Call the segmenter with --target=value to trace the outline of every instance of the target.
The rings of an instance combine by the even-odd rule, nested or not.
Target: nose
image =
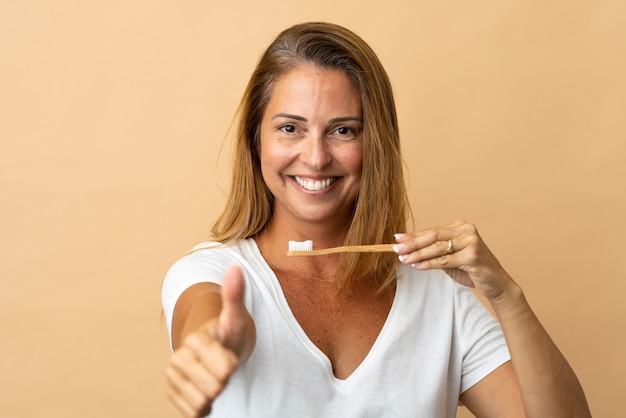
[[[304,141],[305,143],[301,155],[303,162],[309,167],[315,170],[320,170],[329,164],[332,160],[332,155],[327,141],[323,134],[312,134]]]

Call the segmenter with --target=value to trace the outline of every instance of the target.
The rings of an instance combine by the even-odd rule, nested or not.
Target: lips
[[[320,180],[311,180],[302,178],[298,176],[293,176],[297,183],[305,189],[311,191],[319,191],[324,189],[328,187],[337,180],[337,177],[331,177],[326,179]]]

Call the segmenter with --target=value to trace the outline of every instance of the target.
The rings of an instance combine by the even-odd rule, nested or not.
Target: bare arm
[[[512,364],[528,417],[587,417],[591,416],[583,390],[573,370],[541,324],[526,300],[521,288],[510,279],[510,286],[497,298],[489,299],[502,326],[512,359]]]
[[[453,224],[413,234],[402,234],[397,237],[398,244],[397,251],[403,263],[411,264],[418,270],[443,269],[454,279],[462,284],[474,287],[489,300],[502,327],[511,356],[511,363],[496,370],[462,395],[463,402],[479,417],[535,417],[566,418],[591,416],[583,390],[573,371],[530,308],[521,289],[505,271],[484,243],[473,225],[462,221],[458,221]]]
[[[225,274],[223,287],[209,283],[196,284],[185,291],[177,301],[172,322],[172,340],[175,351],[172,355],[166,373],[167,392],[173,403],[188,417],[202,417],[210,412],[212,401],[219,395],[238,366],[250,356],[254,347],[256,337],[254,324],[243,303],[244,285],[243,277],[240,269],[232,266]]]

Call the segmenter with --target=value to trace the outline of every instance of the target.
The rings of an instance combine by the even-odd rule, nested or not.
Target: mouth
[[[295,181],[303,188],[309,191],[320,191],[328,187],[338,179],[337,177],[331,177],[326,179],[320,180],[311,180],[302,178],[298,176],[294,176]]]

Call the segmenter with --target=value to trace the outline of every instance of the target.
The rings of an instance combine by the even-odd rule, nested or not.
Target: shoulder
[[[219,266],[225,262],[238,262],[254,256],[255,245],[253,239],[247,239],[224,243],[211,241],[198,244],[191,249],[188,253],[176,261],[172,266],[169,273],[180,268],[199,267],[215,267]]]
[[[231,243],[207,242],[196,245],[190,252],[174,262],[167,272],[162,283],[161,294],[162,303],[166,317],[171,317],[176,301],[185,290],[195,284],[206,282],[221,285],[225,271],[232,264],[240,265],[245,264],[247,260],[254,258],[254,243],[249,240],[243,240]]]
[[[248,239],[231,243],[209,242],[204,242],[195,246],[186,254],[173,263],[167,272],[163,284],[164,290],[171,285],[188,287],[191,284],[201,281],[208,281],[221,284],[221,278],[223,273],[228,266],[234,264],[241,264],[247,259],[254,257],[253,250],[253,246]]]

